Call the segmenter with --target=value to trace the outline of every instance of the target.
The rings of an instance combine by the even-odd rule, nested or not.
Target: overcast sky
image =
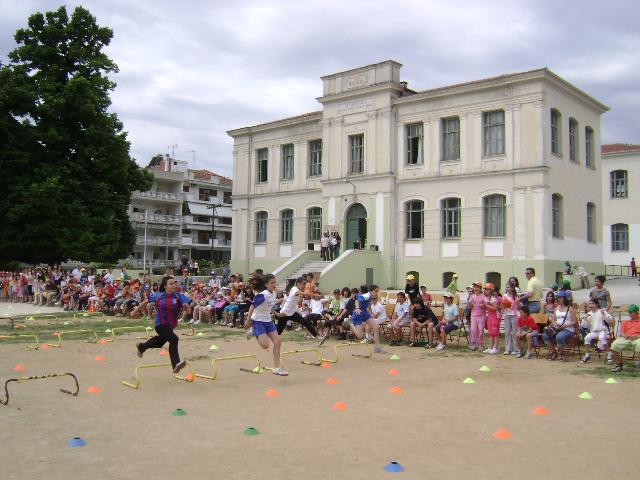
[[[176,157],[191,162],[195,151],[197,168],[207,168],[229,176],[232,171],[232,141],[225,131],[320,109],[315,98],[321,95],[321,76],[393,58],[404,65],[401,74],[411,88],[419,90],[546,66],[612,108],[603,117],[603,142],[640,143],[640,3],[636,0],[469,1],[305,0],[220,1],[216,0],[90,0],[66,2],[69,12],[79,3],[91,11],[100,25],[112,27],[115,36],[107,52],[121,69],[114,79],[118,85],[112,96],[114,107],[130,136],[132,155],[144,166],[153,154],[171,152],[169,145],[177,144]],[[63,3],[50,0],[0,0],[0,59],[16,46],[13,37],[15,30],[26,25],[29,14],[57,9]]]

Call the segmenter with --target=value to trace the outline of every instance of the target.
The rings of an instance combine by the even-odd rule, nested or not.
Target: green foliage
[[[0,67],[0,154],[0,190],[4,193],[0,208],[0,260],[16,259],[28,262],[57,262],[68,258],[112,262],[129,254],[135,241],[135,234],[128,220],[127,209],[132,191],[148,189],[151,183],[151,175],[138,167],[129,154],[130,146],[117,115],[108,111],[111,101],[109,95],[116,85],[107,76],[117,72],[117,67],[102,50],[112,40],[112,29],[99,26],[88,10],[77,6],[70,18],[65,7],[60,7],[57,11],[33,14],[28,21],[28,27],[17,31],[15,37],[18,47],[9,54],[10,63]]]

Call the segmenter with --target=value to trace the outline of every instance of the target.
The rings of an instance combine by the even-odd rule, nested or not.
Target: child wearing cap
[[[410,303],[419,295],[419,291],[417,283],[416,283],[414,275],[410,274],[406,277],[407,281],[404,292],[409,298]]]
[[[452,276],[452,279],[449,285],[447,286],[446,291],[452,294],[453,295],[457,294],[459,292],[457,284],[458,275],[455,272]]]
[[[487,283],[484,288],[486,311],[486,325],[490,338],[489,348],[488,348],[482,352],[486,354],[499,354],[500,334],[500,314],[501,306],[498,297],[495,292],[495,287],[493,283]]]
[[[622,322],[621,334],[616,339],[611,346],[611,349],[614,353],[614,359],[616,364],[611,372],[622,372],[623,366],[621,352],[625,350],[634,350],[636,355],[640,354],[640,308],[635,304],[631,304],[628,308],[630,319]]]
[[[459,309],[457,305],[453,303],[454,296],[449,291],[443,294],[445,303],[443,309],[443,313],[437,326],[436,327],[436,331],[439,336],[439,342],[435,350],[441,351],[446,348],[446,339],[448,334],[453,331],[460,328],[461,324],[459,316]]]
[[[475,282],[473,285],[473,293],[469,298],[468,304],[471,306],[471,321],[469,345],[469,349],[474,351],[478,350],[482,351],[484,340],[484,331],[486,319],[486,298],[482,291],[482,286],[480,282]]]

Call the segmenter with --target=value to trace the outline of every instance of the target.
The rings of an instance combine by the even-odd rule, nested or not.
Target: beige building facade
[[[428,287],[437,290],[448,283],[453,272],[459,273],[461,285],[477,280],[502,284],[512,275],[524,280],[523,269],[532,265],[546,283],[554,282],[565,260],[584,265],[590,272],[602,271],[600,164],[600,117],[608,108],[545,68],[419,92],[411,90],[400,78],[400,63],[387,61],[323,77],[323,95],[317,99],[322,106],[321,111],[228,132],[234,139],[234,157],[232,269],[246,273],[259,267],[283,277],[313,258],[319,248],[318,231],[337,230],[342,238],[341,256],[324,267],[319,280],[322,290],[373,281],[384,287],[401,287],[408,272],[415,272]],[[357,239],[366,247],[362,251],[352,248]]]
[[[640,200],[640,196],[633,186],[633,180],[640,178],[640,145],[626,144],[610,144],[602,146],[602,167],[601,172],[603,200],[603,217],[602,226],[603,248],[603,259],[607,267],[608,273],[617,274],[627,274],[627,268],[632,257],[636,257],[636,262],[640,267],[640,211],[635,201]]]

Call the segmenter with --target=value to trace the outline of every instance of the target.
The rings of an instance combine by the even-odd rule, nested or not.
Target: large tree
[[[132,191],[150,188],[151,174],[139,168],[129,153],[130,146],[117,115],[109,111],[110,93],[116,86],[108,75],[118,72],[117,65],[102,51],[112,40],[113,30],[98,25],[88,10],[78,6],[69,17],[66,7],[60,7],[57,11],[33,14],[28,21],[28,28],[18,30],[15,35],[17,46],[9,55],[9,63],[0,67],[0,217],[0,261],[55,262],[69,258],[81,260],[112,261],[127,256],[132,250],[135,234],[128,220],[127,209]]]

